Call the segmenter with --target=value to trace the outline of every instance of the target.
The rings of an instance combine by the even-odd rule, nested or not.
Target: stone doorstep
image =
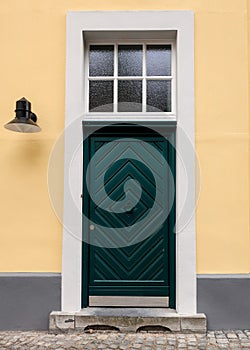
[[[188,314],[178,314],[175,310],[159,308],[119,308],[89,307],[77,312],[72,312],[54,311],[50,313],[49,324],[49,331],[52,333],[59,333],[84,331],[87,327],[106,326],[112,327],[111,329],[126,333],[129,332],[136,332],[142,327],[148,327],[144,330],[154,330],[154,327],[158,327],[158,329],[166,330],[175,333],[195,333],[206,334],[206,318],[205,314],[196,314],[192,315]]]

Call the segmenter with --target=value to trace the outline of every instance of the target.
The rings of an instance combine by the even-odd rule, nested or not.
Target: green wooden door
[[[128,127],[120,129],[109,127],[103,132],[96,132],[89,136],[84,145],[85,178],[84,192],[89,194],[84,196],[85,209],[88,213],[89,220],[85,220],[83,228],[85,236],[85,241],[83,249],[84,260],[83,267],[83,306],[88,306],[88,296],[170,296],[170,306],[174,307],[175,300],[174,293],[175,248],[173,231],[174,219],[174,192],[175,161],[174,148],[166,138],[153,132],[140,128],[132,130]],[[172,130],[168,135],[168,139],[174,140],[174,134]]]

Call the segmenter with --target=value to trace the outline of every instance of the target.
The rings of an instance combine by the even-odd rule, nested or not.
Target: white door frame
[[[63,231],[62,274],[62,311],[80,311],[81,303],[82,225],[82,202],[80,197],[82,189],[82,152],[78,152],[78,166],[72,166],[72,159],[81,146],[82,142],[82,120],[84,116],[84,49],[83,36],[101,36],[108,31],[113,33],[120,32],[129,32],[132,36],[134,32],[147,33],[147,35],[156,38],[176,38],[177,56],[177,83],[176,94],[177,106],[176,110],[177,126],[176,149],[177,153],[176,178],[176,213],[177,217],[176,236],[176,308],[178,313],[185,314],[195,314],[197,305],[196,296],[196,242],[195,219],[195,163],[194,140],[194,16],[192,11],[106,11],[95,12],[67,12],[66,97],[64,175],[64,208]],[[76,198],[72,199],[72,192],[79,194]]]

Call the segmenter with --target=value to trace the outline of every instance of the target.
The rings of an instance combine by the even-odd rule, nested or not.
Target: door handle
[[[95,226],[91,224],[89,227],[89,228],[92,232],[95,228]]]

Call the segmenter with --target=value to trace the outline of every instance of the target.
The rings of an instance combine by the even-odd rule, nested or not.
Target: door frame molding
[[[188,204],[195,210],[195,190],[194,101],[194,15],[192,11],[106,11],[82,12],[67,12],[66,51],[66,101],[64,149],[64,206],[63,229],[62,276],[62,311],[79,311],[81,307],[81,296],[82,230],[81,199],[80,195],[82,190],[82,173],[79,175],[79,168],[70,169],[71,180],[76,179],[70,184],[73,188],[69,188],[68,175],[73,156],[82,143],[82,132],[81,123],[84,118],[84,106],[83,102],[84,90],[84,42],[83,37],[84,33],[93,34],[109,31],[115,32],[120,31],[136,31],[160,35],[164,37],[176,38],[177,58],[177,81],[176,96],[177,100],[176,163],[176,213],[177,217],[176,232],[176,309],[178,313],[193,314],[197,313],[196,286],[196,242],[195,213],[194,211],[185,225],[179,219],[186,203],[187,189],[188,189]],[[79,193],[79,199],[74,202],[78,209],[78,214],[72,204],[72,191]],[[187,150],[187,138],[191,147]],[[82,163],[82,156],[77,160]],[[72,226],[75,234],[71,233]]]

